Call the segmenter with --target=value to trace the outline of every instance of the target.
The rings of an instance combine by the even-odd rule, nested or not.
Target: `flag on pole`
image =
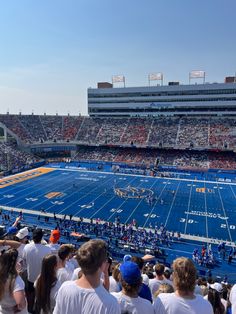
[[[117,76],[112,76],[112,83],[123,82],[125,82],[125,77],[122,75],[115,75]]]
[[[163,78],[163,73],[150,73],[148,77],[149,79],[149,81],[156,80],[162,80]]]
[[[190,74],[190,78],[204,78],[205,76],[205,71],[201,71],[197,70],[198,71],[191,71]]]

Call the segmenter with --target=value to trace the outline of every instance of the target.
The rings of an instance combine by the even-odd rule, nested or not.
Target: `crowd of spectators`
[[[63,139],[66,140],[73,140],[75,139],[78,132],[81,127],[83,120],[83,118],[79,116],[66,116],[63,121]]]
[[[29,143],[30,142],[34,142],[34,141],[38,142],[41,140],[45,141],[46,139],[46,135],[43,128],[40,120],[40,116],[34,115],[19,115],[19,117],[18,118],[21,124],[24,128],[30,135]]]
[[[178,147],[189,148],[194,147],[196,148],[209,147],[208,130],[210,127],[209,120],[201,117],[197,117],[195,118],[182,118],[180,121],[179,133],[178,134],[177,143]]]
[[[19,116],[17,115],[12,115],[8,114],[4,115],[5,114],[0,114],[0,122],[4,125],[11,131],[19,137],[22,141],[26,143],[30,143],[31,141],[31,136],[29,131],[25,129],[21,123],[20,124]]]
[[[95,119],[89,118],[84,118],[82,125],[78,133],[77,134],[76,140],[83,143],[95,143],[99,132],[104,122],[103,119],[93,118]]]
[[[209,140],[210,146],[214,147],[215,148],[234,148],[236,144],[236,123],[235,119],[225,118],[220,118],[212,120],[210,129],[209,134]]]
[[[144,165],[148,167],[158,165],[179,167],[188,169],[192,168],[199,169],[236,169],[236,158],[234,153],[230,152],[208,152],[188,150],[170,150],[154,149],[132,148],[100,147],[92,147],[80,147],[74,159],[76,160],[103,161]]]
[[[161,117],[157,119],[153,119],[150,132],[148,143],[150,146],[155,145],[153,146],[164,147],[176,147],[177,135],[178,132],[179,118]]]
[[[75,140],[81,143],[94,144],[106,144],[115,145],[120,144],[127,145],[148,146],[172,148],[185,148],[208,149],[212,148],[225,149],[234,149],[236,145],[236,123],[234,118],[210,117],[146,117],[114,118],[108,117],[96,118],[77,116],[61,116],[57,115],[53,116],[20,115],[0,115],[0,122],[2,123],[20,138],[23,142],[30,143],[41,141],[49,141],[58,140],[62,141],[71,140]]]
[[[200,119],[199,117],[154,117],[139,118],[135,117],[127,118],[95,118],[79,116],[37,115],[13,115],[7,114],[5,115],[0,115],[0,122],[19,137],[24,143],[39,143],[61,141],[76,141],[81,144],[94,146],[91,148],[81,148],[76,157],[77,159],[96,160],[145,164],[148,166],[154,165],[158,162],[161,165],[168,165],[180,167],[228,169],[234,169],[236,166],[236,160],[234,154],[229,152],[204,152],[203,148],[220,150],[225,149],[234,149],[236,145],[236,121],[232,118],[212,117],[210,118],[204,117]],[[10,159],[8,156],[8,165],[16,166],[12,160],[9,164]],[[101,145],[111,147],[109,148],[101,148],[96,146]],[[1,159],[4,160],[4,153],[1,153]],[[120,148],[113,147],[118,145]],[[140,146],[140,149],[134,148]]]
[[[15,313],[66,314],[80,313],[86,314],[101,313],[114,314],[118,313],[141,314],[145,313],[158,314],[177,314],[198,313],[211,314],[215,313],[226,314],[230,309],[232,314],[236,314],[236,285],[232,286],[225,282],[218,282],[210,276],[197,278],[197,271],[193,261],[185,257],[180,257],[174,260],[171,269],[160,262],[156,262],[155,256],[148,254],[140,256],[130,254],[123,256],[121,260],[113,260],[109,254],[109,242],[95,238],[86,242],[77,249],[71,244],[60,244],[62,230],[59,224],[51,233],[49,240],[45,241],[43,229],[35,228],[31,233],[27,227],[21,226],[21,214],[5,233],[0,235],[0,313],[7,314]],[[125,226],[130,241],[134,241],[130,226]],[[117,220],[114,224],[106,224],[107,232],[112,225],[117,228],[122,227]],[[149,235],[146,229],[139,232],[147,232],[146,236],[155,237],[155,233]],[[163,234],[164,228],[159,227],[158,234]],[[87,224],[90,228],[97,225]],[[145,248],[146,242],[140,244]],[[73,224],[70,219],[68,225]],[[86,226],[82,219],[81,224]]]
[[[62,117],[57,115],[53,116],[54,115],[49,116],[43,115],[45,116],[40,116],[41,126],[44,131],[44,132],[46,135],[46,140],[49,141],[58,140],[62,139],[62,135],[63,133],[62,129],[63,125]]]
[[[147,144],[148,140],[148,136],[150,131],[151,120],[148,118],[129,118],[129,123],[126,129],[121,138],[121,143],[128,144],[140,145],[144,145]]]
[[[128,118],[121,119],[117,118],[106,118],[106,122],[104,123],[103,124],[99,132],[97,139],[96,139],[98,143],[102,143],[107,144],[107,143],[114,144],[120,144],[121,140],[123,134],[127,132],[126,130],[129,122]]]
[[[19,150],[13,145],[12,145],[5,143],[0,143],[0,171],[6,171],[16,169],[14,170],[20,169],[22,166],[29,165],[34,163],[39,160],[31,154]]]

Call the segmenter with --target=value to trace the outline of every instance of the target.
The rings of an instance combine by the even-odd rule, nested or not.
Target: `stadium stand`
[[[224,312],[232,307],[233,312],[236,305],[235,286],[231,289],[233,282],[223,277],[221,268],[228,269],[227,264],[235,263],[235,248],[222,248],[224,241],[217,252],[216,246],[199,249],[199,244],[197,253],[192,243],[181,242],[179,233],[166,230],[164,225],[152,226],[152,230],[137,227],[135,222],[120,225],[118,215],[113,222],[102,222],[98,219],[86,221],[79,217],[50,215],[43,211],[36,216],[31,214],[19,214],[0,209],[1,232],[5,227],[6,233],[1,235],[0,248],[0,313],[26,312],[25,290],[30,313],[77,313],[80,307],[84,313],[99,313],[98,308],[102,307],[101,313],[119,313],[126,311],[144,314],[143,305],[148,313],[160,313],[171,304],[180,309],[179,296],[197,299],[196,312],[213,313],[214,303],[211,298],[211,294],[219,293],[222,305],[217,310]],[[45,147],[45,154],[62,144],[66,152],[68,142],[73,142],[77,146],[73,156],[67,159],[68,165],[71,161],[108,162],[116,165],[127,164],[150,170],[156,170],[158,174],[171,177],[171,172],[165,171],[158,173],[158,167],[173,167],[181,170],[196,169],[203,172],[210,169],[236,170],[235,150],[236,146],[236,123],[234,118],[188,116],[130,117],[103,117],[61,116],[13,115],[0,115],[1,128],[5,131],[3,138],[7,138],[12,143],[0,143],[0,170],[9,174],[8,170],[19,171],[25,166],[24,171],[40,160],[25,150],[30,151],[31,147]],[[161,284],[172,284],[174,279],[175,293],[157,295],[157,288],[153,293],[153,303],[145,303],[138,294],[141,283],[141,274],[139,269],[127,260],[132,255],[142,257],[144,263],[143,274],[151,291],[158,267],[162,269],[159,280]],[[84,265],[81,256],[83,250],[82,241],[99,237],[103,239],[101,251],[97,252],[95,248],[90,252],[94,262],[94,254],[101,257],[95,267],[96,272],[92,273]],[[64,302],[66,297],[73,298],[70,291],[76,291],[76,285],[88,292],[83,285],[88,281],[101,297],[93,305],[78,294],[79,303],[75,300],[70,303],[71,309]],[[113,266],[121,263],[120,273],[117,278],[119,290],[109,295],[109,277],[111,270],[107,262],[107,247],[113,259]],[[37,273],[29,270],[36,261],[29,257],[27,252],[37,248],[40,256],[37,260]],[[163,273],[164,267],[169,268],[173,262],[176,275],[166,278]],[[183,252],[192,257],[193,262],[186,258],[175,260],[174,251]],[[50,233],[58,235],[56,251],[49,237]],[[11,265],[11,274],[5,271],[3,265],[7,259]],[[60,272],[56,271],[55,253],[60,259]],[[208,278],[197,281],[197,270],[199,274]],[[75,270],[77,281],[69,282]],[[16,291],[20,291],[20,302],[16,297]],[[44,294],[40,294],[40,285],[44,287]],[[192,305],[185,301],[189,311]],[[28,245],[29,234],[33,241]],[[92,284],[90,279],[92,274],[95,279]],[[203,295],[208,295],[208,301],[203,299]],[[41,228],[45,230],[45,237],[42,241],[43,232]],[[181,284],[187,275],[188,281]],[[71,254],[71,244],[75,249]],[[28,228],[27,236],[24,228]],[[9,284],[13,277],[13,285]],[[152,268],[156,265],[154,274]],[[165,251],[172,251],[169,255]],[[210,272],[214,272],[214,279]],[[24,281],[28,281],[25,288]],[[51,254],[45,257],[46,252]]]
[[[21,151],[15,147],[11,145],[4,143],[0,143],[0,171],[4,171],[11,170],[20,168],[25,165],[29,166],[36,162],[37,162],[38,158],[35,157],[31,154]]]
[[[189,148],[202,149],[218,149],[222,150],[235,148],[236,140],[235,130],[236,124],[235,119],[231,118],[211,117],[206,117],[202,118],[196,117],[173,117],[111,118],[99,118],[68,116],[57,116],[16,115],[6,115],[0,115],[0,122],[4,125],[24,142],[29,143],[37,142],[42,139],[44,141],[53,141],[54,139],[62,141],[71,140],[86,144],[135,145],[145,147],[153,147],[183,149]]]

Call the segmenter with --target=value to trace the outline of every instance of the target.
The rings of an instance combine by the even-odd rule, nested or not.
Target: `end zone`
[[[47,168],[43,167],[41,168],[30,170],[26,172],[20,173],[6,178],[0,179],[0,188],[4,188],[8,186],[22,182],[30,179],[50,172],[55,170],[52,168]]]

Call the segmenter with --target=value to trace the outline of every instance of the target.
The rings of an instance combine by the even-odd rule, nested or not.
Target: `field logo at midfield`
[[[56,198],[56,199],[61,198],[66,195],[64,194],[66,193],[58,192],[54,191],[56,192],[50,192],[46,194],[45,193],[45,197],[49,199]]]
[[[55,170],[51,168],[40,168],[33,170],[29,171],[14,175],[10,177],[2,179],[0,179],[0,188],[2,188],[15,184],[31,179],[47,173],[48,173]]]
[[[203,187],[201,188],[196,188],[196,192],[201,193],[214,193],[214,190],[207,188]]]

